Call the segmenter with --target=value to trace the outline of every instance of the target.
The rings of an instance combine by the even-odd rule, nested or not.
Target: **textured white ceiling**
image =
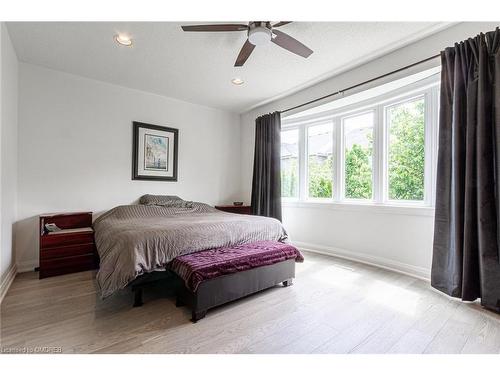
[[[307,59],[301,58],[273,44],[258,46],[243,67],[235,68],[233,64],[246,38],[246,32],[210,33],[187,33],[182,31],[179,23],[164,22],[160,23],[135,22],[127,23],[106,22],[100,23],[69,22],[21,23],[7,23],[19,60],[128,87],[239,113],[270,99],[298,89],[349,67],[379,56],[441,30],[449,25],[443,23],[395,22],[338,22],[324,23],[296,22],[279,28],[313,49],[314,53]],[[118,32],[127,32],[134,40],[133,48],[119,47],[112,38]],[[233,77],[241,77],[246,83],[241,86],[235,86],[230,82]],[[181,24],[195,24],[195,21]]]

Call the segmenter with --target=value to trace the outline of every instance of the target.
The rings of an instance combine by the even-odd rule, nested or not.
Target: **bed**
[[[102,299],[106,298],[118,290],[132,284],[139,277],[158,271],[164,272],[169,262],[179,256],[204,250],[232,246],[259,241],[272,241],[287,242],[287,234],[281,223],[276,219],[257,216],[233,214],[220,211],[204,203],[185,201],[177,197],[158,198],[158,196],[144,196],[137,205],[118,206],[103,214],[94,222],[95,240],[100,259],[100,268],[97,275],[97,281]]]

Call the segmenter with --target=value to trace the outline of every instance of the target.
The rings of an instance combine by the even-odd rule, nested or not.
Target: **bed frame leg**
[[[195,323],[199,320],[205,317],[207,312],[207,310],[195,311],[193,309],[192,313],[192,317],[191,321],[194,323]]]
[[[284,283],[282,283],[284,287],[287,287],[293,285],[293,279],[291,278],[289,279],[288,279],[284,281],[282,282]]]
[[[134,292],[134,302],[133,307],[139,307],[143,305],[143,289],[141,288],[136,288]]]
[[[176,301],[175,306],[177,307],[181,307],[186,305],[179,297],[178,295],[176,298]]]

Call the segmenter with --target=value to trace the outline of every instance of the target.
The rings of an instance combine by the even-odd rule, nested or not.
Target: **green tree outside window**
[[[416,101],[405,103],[391,108],[388,112],[389,126],[389,146],[388,165],[389,199],[398,200],[424,200],[424,160],[425,156],[424,137],[425,126],[424,125],[424,98]]]

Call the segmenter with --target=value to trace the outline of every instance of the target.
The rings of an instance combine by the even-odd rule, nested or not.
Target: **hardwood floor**
[[[16,348],[57,347],[64,353],[495,353],[500,354],[500,315],[482,309],[477,303],[462,303],[447,297],[431,289],[427,283],[407,276],[336,258],[305,252],[306,262],[297,266],[297,277],[292,287],[284,288],[279,286],[208,312],[207,317],[194,324],[189,321],[190,313],[186,308],[176,308],[174,298],[167,295],[159,286],[145,292],[145,305],[133,309],[131,292],[123,291],[103,301],[96,294],[94,272],[90,271],[39,280],[34,272],[17,275],[1,306],[1,350]]]

